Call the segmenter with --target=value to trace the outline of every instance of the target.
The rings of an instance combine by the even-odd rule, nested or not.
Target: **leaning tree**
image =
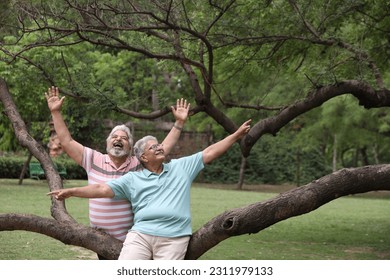
[[[2,59],[11,64],[16,61],[23,61],[39,70],[50,86],[60,79],[44,60],[35,60],[31,53],[40,49],[68,48],[86,43],[111,52],[133,51],[158,62],[166,62],[177,71],[184,73],[195,104],[190,112],[194,115],[203,113],[230,134],[236,130],[239,117],[230,115],[228,108],[240,109],[247,115],[255,116],[251,132],[239,142],[243,157],[248,157],[254,145],[266,134],[276,135],[283,127],[335,97],[343,95],[353,96],[364,109],[389,107],[390,100],[385,78],[388,72],[389,14],[385,1],[264,1],[146,1],[71,1],[16,1],[9,1],[9,25],[5,32],[13,34],[1,43]],[[227,211],[212,219],[192,235],[186,259],[196,259],[218,243],[232,236],[258,232],[280,221],[309,212],[341,196],[378,190],[390,190],[390,165],[385,164],[339,170],[301,187],[281,194],[270,200]],[[105,234],[79,224],[68,214],[64,203],[52,200],[52,219],[25,214],[0,214],[0,230],[25,230],[45,234],[68,244],[85,247],[109,258],[117,258],[121,247],[120,242]],[[29,133],[17,109],[5,80],[0,79],[0,97],[19,143],[28,149],[43,164],[50,190],[62,188],[62,183],[48,155]],[[169,113],[168,107],[146,114],[115,104],[114,110],[135,118],[155,118]],[[61,91],[70,97],[88,100],[89,96],[80,96],[69,70],[65,75],[72,87]],[[62,56],[63,68],[68,69],[66,58]],[[17,29],[12,29],[12,23],[17,23]]]

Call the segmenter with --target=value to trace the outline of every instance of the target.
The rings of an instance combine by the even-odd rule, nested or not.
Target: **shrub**
[[[13,156],[4,156],[0,158],[0,178],[19,178],[24,164],[27,160],[27,156],[11,155]],[[65,168],[67,173],[67,179],[85,179],[87,178],[85,170],[74,162],[74,161],[64,156],[52,160],[56,163],[59,169]],[[28,168],[24,178],[29,178],[29,171]],[[37,161],[34,157],[31,161]]]
[[[0,178],[19,178],[20,175],[23,167],[24,161],[25,163],[26,158],[21,158],[5,157],[1,157],[0,160]]]

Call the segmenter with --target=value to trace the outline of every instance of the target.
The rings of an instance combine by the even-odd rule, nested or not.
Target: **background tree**
[[[163,105],[169,96],[169,91],[160,90],[161,73],[172,73],[176,92],[193,101],[192,119],[207,118],[196,121],[196,126],[216,125],[226,133],[232,133],[244,119],[252,118],[255,122],[251,131],[240,143],[241,155],[248,157],[258,141],[267,135],[307,133],[324,156],[343,159],[346,166],[352,162],[348,152],[353,138],[342,125],[354,126],[357,122],[365,132],[371,130],[375,136],[388,132],[387,110],[381,109],[345,116],[353,99],[359,102],[359,110],[389,107],[388,72],[389,14],[387,1],[229,1],[147,1],[63,1],[13,1],[8,17],[19,20],[18,28],[8,31],[10,36],[2,36],[2,59],[10,64],[21,63],[25,68],[23,73],[39,72],[48,85],[57,84],[66,95],[93,107],[95,102],[106,112],[118,112],[138,119],[154,119],[169,114],[169,107],[154,107],[155,96]],[[388,189],[389,179],[383,170],[387,170],[388,165],[376,165],[358,169],[338,171],[267,202],[224,213],[196,232],[191,241],[187,258],[196,258],[213,246],[232,235],[256,232],[283,219],[309,212],[339,196],[379,189]],[[57,221],[44,221],[44,226],[36,230],[72,244],[84,246],[109,257],[115,257],[119,244],[109,241],[104,248],[82,242],[85,228],[81,229],[64,212],[64,206],[53,201],[53,209],[61,209],[61,214],[52,213]],[[50,190],[62,186],[52,171],[50,162],[27,134],[7,89],[3,81],[1,92],[4,109],[10,119],[19,142],[28,148],[43,164],[48,173]],[[20,228],[32,231],[31,218],[13,217],[21,222],[11,222],[10,215],[1,215],[1,230]],[[77,231],[77,238],[63,237],[48,229],[46,223],[55,223],[59,230],[64,222],[71,222],[73,226],[66,232]],[[360,136],[354,147],[367,164],[368,151],[372,149],[369,141]],[[326,108],[323,103],[344,95],[353,96]],[[304,149],[299,136],[294,143],[297,157]],[[19,81],[13,83],[11,79],[12,94],[18,97]],[[372,155],[387,146],[378,140]],[[368,120],[375,115],[382,121],[377,123]],[[142,67],[152,61],[156,68]],[[149,103],[143,103],[145,96],[151,96]],[[31,92],[31,88],[19,92]],[[112,74],[115,78],[105,79]]]

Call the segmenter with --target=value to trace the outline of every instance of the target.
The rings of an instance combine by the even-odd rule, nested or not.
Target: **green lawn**
[[[242,259],[291,260],[390,260],[390,199],[387,193],[383,197],[378,194],[353,196],[338,199],[309,214],[292,218],[274,225],[256,234],[233,237],[224,241],[203,255],[200,259],[209,260],[223,259],[236,260]],[[83,248],[65,245],[58,241],[39,234],[21,231],[7,232],[2,231],[0,235],[0,260],[39,260],[96,259],[95,253]],[[212,218],[226,210],[246,205],[253,202],[265,200],[274,197],[278,193],[228,190],[216,188],[207,188],[196,183],[192,190],[192,205],[193,229],[195,230]],[[0,213],[31,213],[42,216],[50,217],[50,200],[46,195],[48,188],[45,180],[37,181],[25,179],[22,186],[17,185],[17,180],[0,179]],[[67,200],[67,209],[75,219],[84,224],[88,224],[87,210],[87,199],[72,198]],[[65,181],[65,187],[84,185],[86,181]]]

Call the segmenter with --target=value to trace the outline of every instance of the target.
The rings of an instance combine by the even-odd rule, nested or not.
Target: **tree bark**
[[[390,190],[390,165],[386,164],[350,169],[343,169],[314,181],[306,185],[281,194],[273,198],[263,202],[259,202],[240,208],[229,210],[214,218],[194,233],[190,241],[186,257],[188,259],[196,259],[213,247],[222,241],[230,237],[245,234],[254,234],[280,221],[296,216],[308,213],[333,200],[346,195],[361,193],[380,190]]]
[[[247,160],[247,158],[243,156],[241,156],[241,161],[239,175],[239,180],[237,185],[237,189],[241,190],[244,183],[245,173],[246,166]]]
[[[32,155],[33,154],[29,153],[28,157],[23,166],[21,173],[19,177],[19,181],[18,184],[21,185],[22,185],[23,180],[30,162],[32,157]]]
[[[67,245],[73,245],[83,247],[98,253],[103,256],[109,259],[117,259],[122,247],[122,242],[103,232],[98,231],[90,227],[85,226],[76,222],[61,221],[54,219],[41,217],[28,214],[20,214],[10,213],[8,214],[0,214],[0,231],[5,230],[22,230],[39,233],[51,237],[60,241]]]

